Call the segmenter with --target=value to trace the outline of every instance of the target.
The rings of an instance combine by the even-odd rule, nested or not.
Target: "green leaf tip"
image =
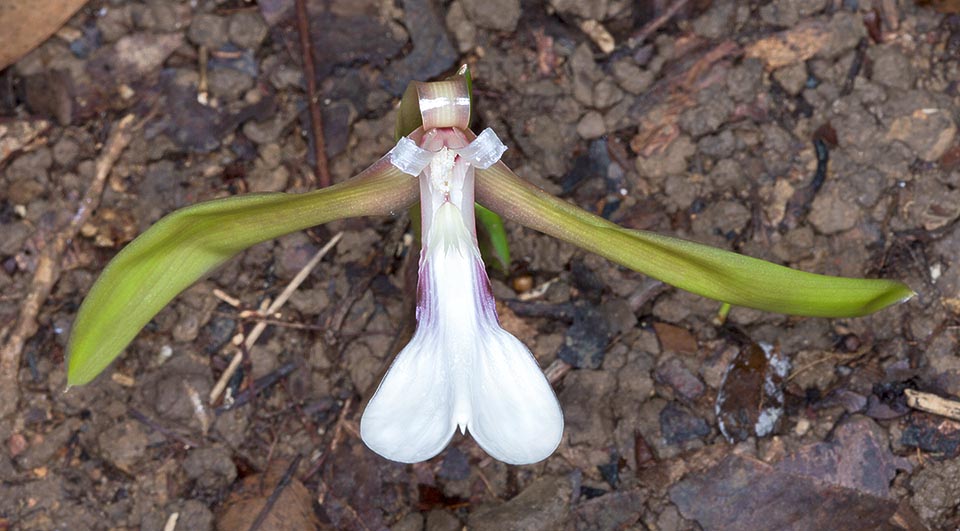
[[[401,211],[415,201],[418,193],[417,180],[399,171],[384,158],[354,178],[331,187],[303,194],[269,193],[224,198],[194,205],[167,215],[119,252],[104,270],[81,305],[71,333],[68,348],[68,386],[87,384],[107,367],[123,350],[143,327],[176,295],[241,251],[255,244],[332,220],[359,216],[386,215]]]

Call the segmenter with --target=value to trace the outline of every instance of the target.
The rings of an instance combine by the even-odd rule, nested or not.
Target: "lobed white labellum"
[[[361,436],[368,447],[388,459],[408,463],[426,460],[438,454],[449,442],[457,428],[472,435],[479,445],[495,458],[510,464],[529,464],[546,458],[556,449],[562,437],[563,419],[558,401],[532,354],[520,341],[499,326],[493,297],[477,245],[473,220],[473,167],[463,155],[464,147],[455,152],[444,147],[435,153],[421,175],[421,204],[424,228],[418,287],[417,330],[410,342],[397,356],[363,414],[360,427]],[[492,165],[503,151],[484,140],[476,156]]]

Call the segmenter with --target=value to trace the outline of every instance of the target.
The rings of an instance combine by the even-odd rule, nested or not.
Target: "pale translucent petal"
[[[529,350],[516,338],[493,323],[494,327],[490,327],[481,334],[474,369],[470,375],[471,416],[468,425],[468,431],[485,451],[493,457],[506,463],[520,465],[538,462],[548,457],[560,445],[563,429],[563,418],[560,406],[549,384]]]
[[[457,150],[458,154],[462,157],[474,167],[480,169],[486,169],[498,162],[507,148],[502,142],[491,128],[487,128],[466,146]]]
[[[453,411],[455,391],[448,364],[443,355],[442,337],[433,329],[420,327],[412,340],[398,355],[362,415],[360,426],[361,438],[368,447],[387,459],[407,463],[424,461],[438,454],[449,442],[456,428]]]
[[[401,171],[414,177],[418,176],[431,161],[433,157],[434,153],[420,147],[412,140],[406,137],[402,137],[392,149],[388,152],[387,156],[390,163]]]

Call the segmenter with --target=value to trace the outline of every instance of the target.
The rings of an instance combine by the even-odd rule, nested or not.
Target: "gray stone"
[[[62,167],[70,167],[77,157],[79,152],[79,145],[76,141],[69,137],[64,137],[55,144],[52,150],[53,160]]]
[[[569,480],[563,477],[547,476],[538,479],[510,501],[491,507],[478,509],[470,514],[468,529],[479,531],[543,531],[559,529],[566,520],[569,512],[572,489]]]
[[[419,512],[414,511],[414,512],[409,513],[392,526],[390,527],[391,531],[423,531],[424,527],[424,516]]]
[[[693,22],[693,32],[700,36],[709,39],[717,39],[728,36],[733,32],[735,26],[737,6],[736,2],[732,0],[720,0],[714,2],[710,8]]]
[[[817,53],[817,57],[834,59],[856,47],[861,38],[866,37],[866,30],[859,14],[846,11],[840,11],[835,13],[827,25],[827,40]]]
[[[888,141],[899,140],[911,148],[923,161],[936,161],[952,146],[957,132],[957,128],[950,110],[943,108],[918,107],[909,114],[899,116],[891,122],[886,135]]]
[[[592,447],[599,447],[606,443],[612,435],[614,423],[609,406],[609,399],[616,386],[615,376],[606,371],[581,369],[568,374],[564,382],[565,387],[558,398],[563,406],[566,427],[565,431],[571,445],[583,444]]]
[[[229,68],[218,68],[209,72],[209,89],[211,94],[219,98],[230,101],[237,100],[241,98],[245,92],[253,86],[254,81],[252,77],[240,71]]]
[[[475,45],[476,39],[476,26],[468,19],[463,5],[459,1],[455,1],[450,4],[445,19],[448,30],[452,33],[457,44],[458,49],[461,53],[465,53],[472,49]]]
[[[461,0],[463,8],[469,18],[480,27],[505,32],[511,32],[515,30],[521,14],[520,0]]]
[[[260,15],[254,12],[248,11],[241,11],[231,16],[228,23],[228,33],[230,41],[241,48],[256,49],[258,48],[267,35],[268,27]]]
[[[198,488],[205,490],[217,490],[228,486],[233,483],[237,476],[237,469],[233,462],[229,449],[217,446],[193,449],[182,462],[182,466],[188,478],[195,481]]]
[[[584,19],[601,20],[605,17],[608,7],[608,0],[596,0],[592,1],[574,0],[550,0],[550,5],[558,12],[562,14],[575,16]]]
[[[811,224],[822,234],[832,234],[851,229],[855,226],[859,218],[859,210],[852,208],[849,201],[841,196],[841,188],[834,182],[828,181],[824,187],[817,195],[812,203],[808,219]]]
[[[929,462],[931,463],[919,471],[911,480],[911,486],[914,493],[910,501],[921,517],[930,522],[940,522],[946,516],[956,511],[957,507],[957,501],[960,497],[960,484],[957,480],[960,475],[960,458],[942,463]]]
[[[210,14],[201,14],[194,17],[187,32],[188,39],[197,46],[205,46],[211,49],[218,49],[229,41],[228,31],[228,22],[226,18]]]
[[[98,441],[101,452],[105,459],[118,469],[132,474],[134,465],[143,459],[148,442],[147,434],[139,422],[130,419],[116,424],[100,434]]]
[[[716,134],[704,136],[698,142],[698,148],[703,154],[720,159],[730,157],[733,153],[737,145],[736,140],[732,132],[726,129]]]
[[[734,110],[734,102],[724,87],[714,86],[704,90],[699,94],[698,99],[700,104],[685,111],[680,115],[679,126],[685,131],[696,137],[715,132],[727,121]]]
[[[686,172],[688,160],[696,151],[696,146],[688,136],[680,136],[669,145],[663,152],[655,154],[648,158],[639,155],[636,160],[636,169],[640,175],[655,179],[662,179],[667,176]]]
[[[439,509],[435,509],[426,514],[426,531],[460,531],[463,526],[459,519],[448,510]]]
[[[872,80],[883,85],[905,90],[912,89],[916,78],[916,74],[908,57],[895,45],[884,45],[870,49],[873,61]]]
[[[795,96],[801,93],[806,86],[808,75],[806,63],[800,62],[795,64],[778,69],[773,72],[773,78],[782,85],[787,92]]]
[[[655,77],[653,72],[642,69],[635,64],[631,58],[624,58],[616,61],[612,65],[612,73],[614,78],[622,89],[632,94],[639,95],[646,91],[652,84]]]
[[[740,65],[730,70],[727,76],[726,84],[728,92],[733,99],[740,102],[747,102],[755,99],[762,85],[764,74],[763,63],[759,60],[755,58],[747,58]]]
[[[588,111],[581,119],[577,125],[576,129],[578,134],[583,138],[589,140],[597,138],[602,136],[606,133],[606,129],[603,116],[598,111]]]

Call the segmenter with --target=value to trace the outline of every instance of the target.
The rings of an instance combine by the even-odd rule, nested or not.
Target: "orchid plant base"
[[[655,233],[625,229],[548,194],[517,177],[500,159],[506,148],[491,129],[476,136],[468,128],[471,112],[470,76],[465,67],[452,79],[431,83],[412,83],[399,107],[396,147],[358,176],[329,188],[303,194],[254,194],[211,201],[184,208],[165,217],[121,251],[105,269],[80,308],[69,341],[68,385],[88,384],[122,352],[143,326],[180,292],[241,251],[257,243],[337,219],[392,214],[420,200],[422,237],[417,296],[417,329],[409,344],[399,353],[361,417],[361,437],[372,451],[399,462],[420,462],[441,453],[457,429],[470,434],[491,456],[510,464],[528,464],[547,458],[563,440],[563,415],[555,395],[529,350],[499,325],[487,275],[478,247],[474,201],[507,219],[561,239],[667,283],[725,303],[781,313],[826,317],[863,316],[909,298],[914,294],[906,285],[893,280],[832,277],[799,271],[727,251]]]

